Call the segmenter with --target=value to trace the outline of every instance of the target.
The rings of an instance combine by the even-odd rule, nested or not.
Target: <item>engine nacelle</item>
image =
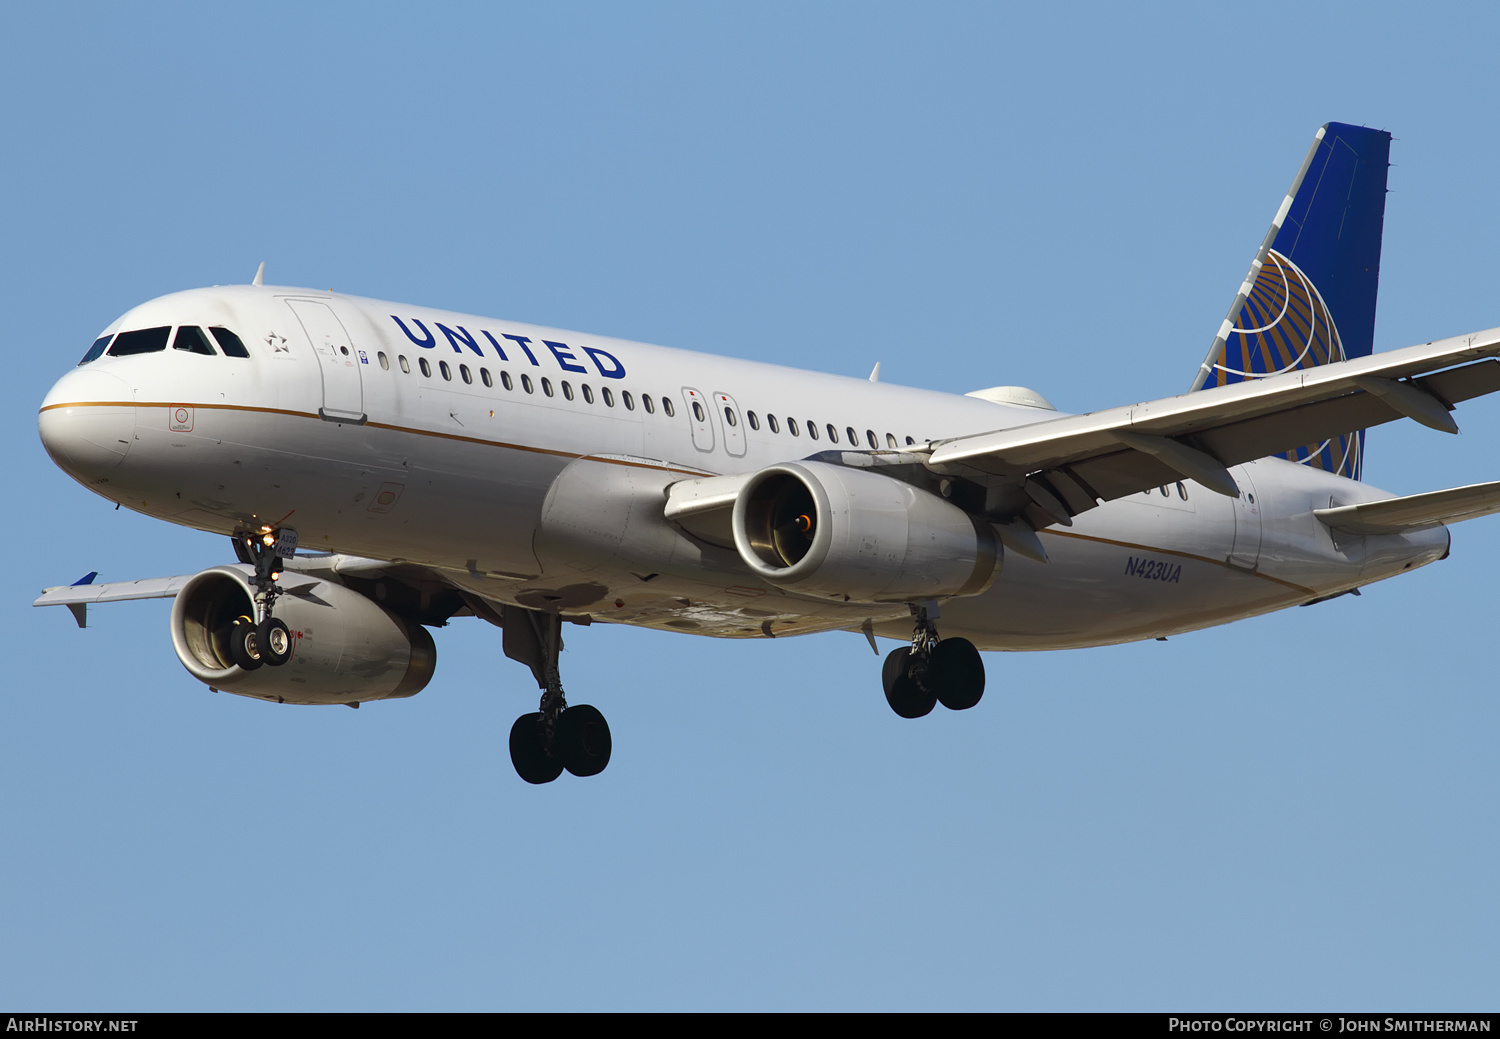
[[[285,664],[245,671],[233,663],[227,641],[232,623],[241,616],[253,616],[253,567],[225,564],[193,576],[177,595],[171,615],[171,634],[178,658],[193,676],[213,688],[227,692],[286,703],[311,704],[353,703],[414,695],[427,685],[435,670],[436,654],[433,639],[422,625],[399,618],[362,595],[338,584],[285,571],[281,578],[287,589],[276,601],[274,613],[292,633],[292,656]]]
[[[998,575],[1001,550],[992,527],[945,500],[910,484],[867,470],[807,461],[772,465],[753,476],[735,500],[732,525],[735,543],[744,563],[768,581],[803,594],[865,602],[898,602],[980,594]]]

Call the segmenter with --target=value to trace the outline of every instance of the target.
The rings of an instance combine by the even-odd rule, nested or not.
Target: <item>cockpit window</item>
[[[237,335],[228,329],[221,327],[211,327],[209,331],[217,341],[224,354],[231,357],[244,358],[249,358],[248,351]]]
[[[166,349],[170,326],[159,327],[122,332],[116,337],[109,351],[109,356],[123,356],[162,351]]]
[[[201,328],[194,326],[180,326],[173,341],[174,350],[186,351],[209,356],[216,356],[216,352],[208,341]]]
[[[95,341],[79,363],[79,365],[83,365],[95,360],[103,354],[113,335],[105,335]]]

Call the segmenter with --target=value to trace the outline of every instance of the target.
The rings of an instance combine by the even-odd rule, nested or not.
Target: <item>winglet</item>
[[[80,629],[86,628],[87,610],[87,603],[68,603],[67,606]],[[92,584],[98,575],[98,571],[92,571],[72,584],[72,587],[86,586]]]
[[[254,286],[262,286],[265,272],[265,261],[261,261],[251,284]]]

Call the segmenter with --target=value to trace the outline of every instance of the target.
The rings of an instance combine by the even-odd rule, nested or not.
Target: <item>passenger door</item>
[[[319,411],[320,417],[330,421],[361,423],[366,419],[358,354],[342,324],[329,306],[320,301],[288,299],[287,304],[299,320],[311,343],[320,365],[323,384],[323,405]]]

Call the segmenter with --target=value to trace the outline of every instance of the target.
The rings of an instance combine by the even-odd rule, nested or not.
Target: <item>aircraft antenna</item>
[[[255,286],[262,286],[265,270],[265,261],[261,261],[251,284]]]
[[[880,373],[881,363],[877,360],[868,378],[872,382],[878,382]]]

